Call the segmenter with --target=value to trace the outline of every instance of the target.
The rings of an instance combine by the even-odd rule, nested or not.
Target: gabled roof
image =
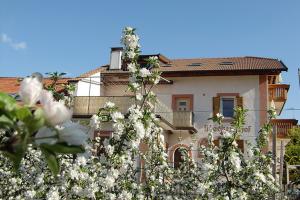
[[[0,77],[0,92],[8,93],[10,94],[14,94],[18,93],[20,85],[20,80],[23,78],[15,77]],[[68,84],[69,81],[73,79],[71,78],[62,78],[57,81],[58,86],[58,90],[62,88],[61,86],[64,84]],[[48,85],[52,82],[49,78],[44,78],[43,80],[43,84]]]
[[[161,66],[158,70],[166,74],[176,72],[197,72],[205,75],[205,73],[212,75],[219,73],[237,72],[253,74],[268,73],[268,72],[275,73],[279,73],[282,71],[287,71],[287,68],[283,62],[277,59],[268,58],[260,57],[252,57],[248,56],[244,57],[213,58],[203,58],[181,59],[169,59],[164,56],[160,54],[152,55],[141,55],[141,58],[152,56],[159,56],[159,60],[162,61]],[[128,71],[120,70],[109,70],[109,65],[106,65],[81,75],[80,77],[88,77],[98,72],[101,72],[101,74],[119,74],[128,73]]]

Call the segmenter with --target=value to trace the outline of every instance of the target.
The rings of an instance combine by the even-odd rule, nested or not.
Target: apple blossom
[[[111,115],[113,121],[116,122],[121,119],[124,119],[124,116],[119,112],[113,112]]]
[[[59,140],[65,142],[70,145],[81,145],[85,144],[88,137],[88,136],[84,130],[84,127],[76,123],[71,122],[67,122],[58,127],[59,131],[58,137],[59,135]]]
[[[35,136],[35,143],[39,145],[44,143],[49,144],[54,144],[58,141],[58,137],[56,132],[54,130],[47,127],[43,127],[40,129],[39,130]]]
[[[35,77],[27,77],[23,79],[20,85],[20,88],[19,93],[20,97],[24,103],[30,106],[32,106],[36,104],[40,97],[41,92],[43,87],[41,82]]]
[[[62,101],[56,102],[58,101],[54,101],[50,102],[46,103],[48,104],[43,105],[44,115],[48,123],[49,122],[51,125],[56,126],[54,125],[59,125],[71,119],[72,113],[72,111],[67,108]]]
[[[144,68],[143,68],[141,69],[140,70],[140,76],[144,78],[145,78],[151,75],[151,73],[148,69]]]

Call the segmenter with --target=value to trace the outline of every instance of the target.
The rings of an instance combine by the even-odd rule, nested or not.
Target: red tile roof
[[[13,94],[18,93],[20,85],[19,79],[20,81],[21,79],[22,78],[14,77],[0,77],[0,92],[8,93]],[[59,79],[58,84],[58,88],[56,89],[60,90],[61,89],[63,84],[67,84],[70,80],[73,80],[70,78],[61,78],[63,79]],[[43,80],[43,84],[48,85],[52,82],[49,78],[44,78]]]
[[[230,72],[241,71],[239,72],[248,71],[254,72],[261,71],[287,71],[287,67],[285,66],[283,62],[277,59],[258,57],[252,57],[246,56],[248,57],[239,57],[217,58],[204,58],[182,59],[169,59],[170,62],[165,64],[163,62],[161,66],[158,70],[165,73],[172,72],[207,72],[211,73],[216,72]],[[118,70],[108,70],[109,65],[105,65],[81,75],[80,77],[87,77],[100,71],[103,74],[128,73],[128,71]]]

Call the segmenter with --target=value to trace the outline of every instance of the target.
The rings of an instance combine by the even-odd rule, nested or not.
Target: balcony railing
[[[115,103],[121,113],[126,113],[129,107],[134,103],[134,99],[128,96],[109,96],[111,97],[105,96],[74,96],[73,115],[76,116],[87,116],[95,114],[99,111],[99,108],[103,108],[106,102],[110,101]],[[175,128],[193,127],[193,112],[186,111],[184,112],[177,111],[175,112],[169,107],[162,103],[163,102],[158,101],[154,106],[154,112],[170,124]]]
[[[193,120],[194,122],[193,116],[193,112],[189,111],[174,111],[173,114],[173,122],[174,126],[179,127],[192,127],[193,125]]]
[[[288,134],[288,131],[297,125],[298,121],[299,120],[291,119],[274,119],[270,122],[277,127],[277,137],[279,138],[283,138],[281,139],[287,138]]]
[[[290,85],[286,84],[269,84],[268,89],[269,87],[269,100],[271,101],[273,100],[275,102],[282,102],[287,100],[287,95]]]
[[[167,106],[158,100],[158,103],[156,103],[154,108],[154,112],[162,118],[166,120],[168,123],[173,124],[173,113],[172,109]]]
[[[118,107],[120,112],[125,113],[130,106],[134,103],[134,99],[131,98],[127,96],[110,96],[112,97],[106,96],[75,96],[74,98],[73,115],[91,115],[96,114],[99,110],[99,108],[103,108],[106,102],[110,101],[115,103],[117,107]]]

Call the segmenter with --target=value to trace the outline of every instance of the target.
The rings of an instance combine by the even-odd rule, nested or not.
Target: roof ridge
[[[105,65],[103,65],[88,71],[84,73],[79,75],[80,76],[74,77],[77,78],[85,78],[93,74],[94,73],[100,72],[98,71],[100,70],[104,67],[108,67],[110,65],[108,64]]]
[[[196,58],[173,58],[169,60],[175,61],[186,60],[190,60],[205,59],[234,59],[249,58],[261,59],[276,60],[280,60],[276,58],[265,57],[253,56],[237,56],[235,57],[204,57],[198,58],[200,57]]]

